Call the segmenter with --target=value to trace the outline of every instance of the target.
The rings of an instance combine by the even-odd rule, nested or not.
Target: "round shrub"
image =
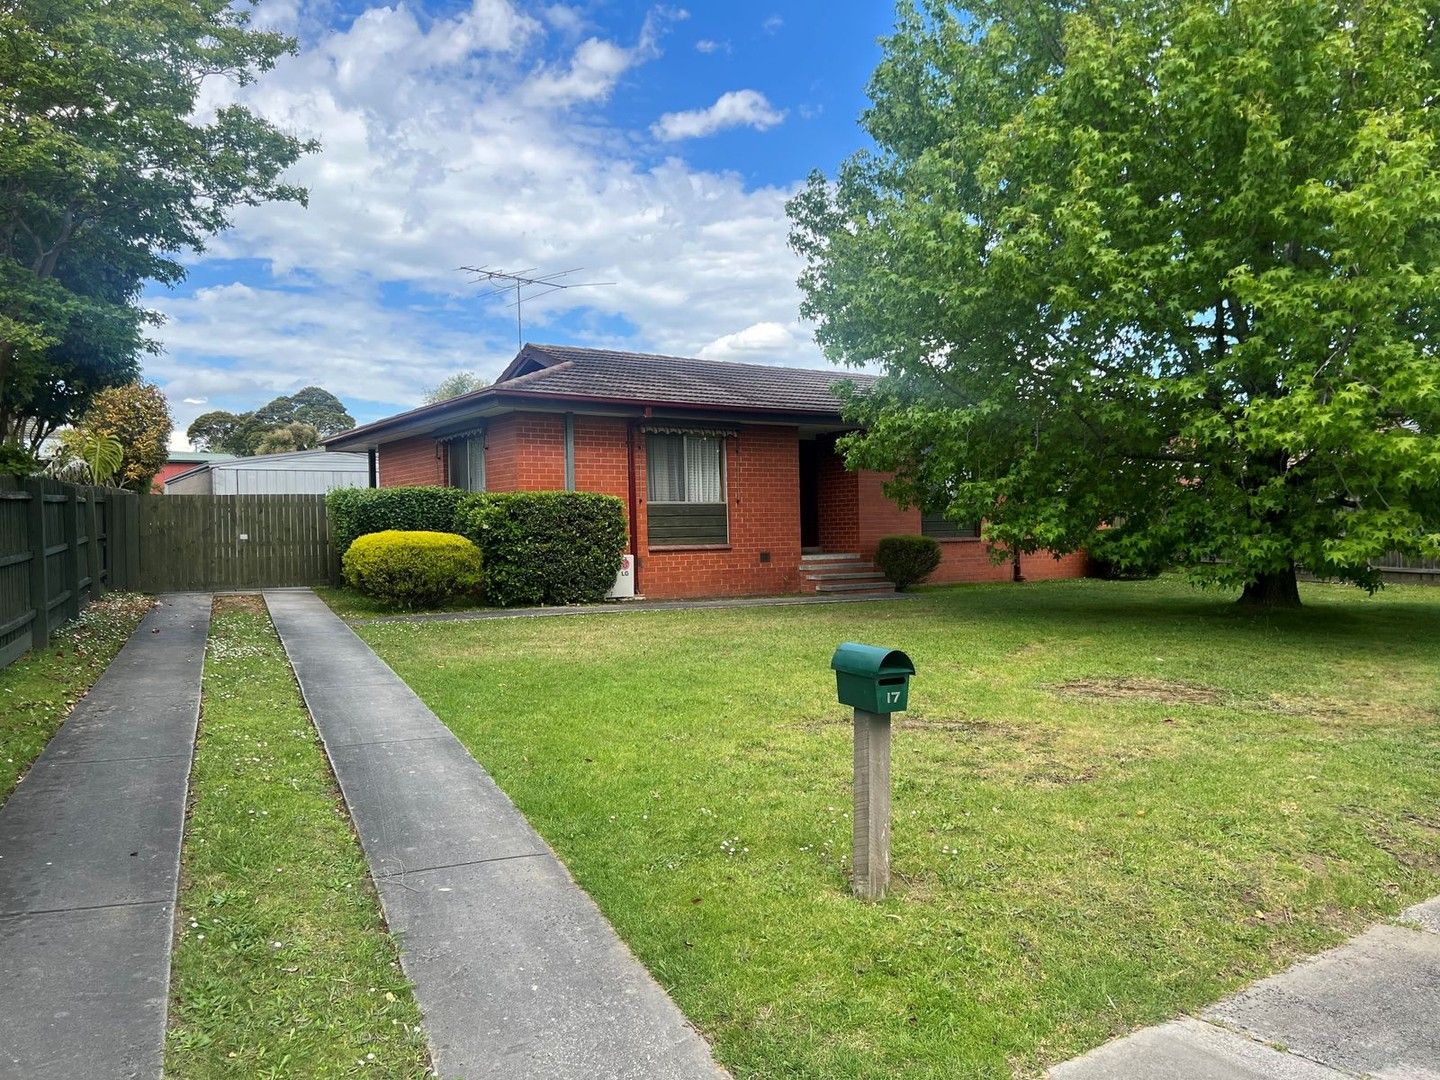
[[[335,549],[343,556],[355,539],[362,535],[390,530],[449,532],[453,530],[456,511],[466,493],[457,489],[438,486],[402,486],[379,488],[340,488],[327,494],[327,510]]]
[[[586,603],[601,600],[614,584],[628,537],[623,502],[614,496],[570,490],[471,494],[462,503],[454,527],[481,548],[485,564],[485,602],[501,606]]]
[[[934,538],[920,535],[895,535],[881,538],[878,543],[875,562],[900,591],[925,579],[938,567],[941,560],[940,544]]]
[[[386,530],[359,536],[343,555],[342,566],[346,583],[360,592],[398,607],[415,608],[436,606],[456,597],[479,594],[483,581],[481,551],[465,537],[446,532]]]

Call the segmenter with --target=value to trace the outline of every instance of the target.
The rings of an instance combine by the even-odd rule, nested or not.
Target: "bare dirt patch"
[[[1406,724],[1434,722],[1437,718],[1435,711],[1418,704],[1402,704],[1394,700],[1352,699],[1307,695],[1271,695],[1267,703],[1268,707],[1275,712],[1314,719],[1324,723],[1376,723],[1397,722]]]
[[[238,612],[259,615],[267,612],[262,596],[258,594],[245,594],[243,595],[219,595],[214,598],[212,610],[214,615],[220,615]]]
[[[1124,677],[1112,679],[1077,679],[1061,684],[1056,688],[1059,693],[1083,697],[1118,700],[1145,700],[1171,704],[1221,704],[1224,699],[1223,691],[1213,687],[1163,680]]]

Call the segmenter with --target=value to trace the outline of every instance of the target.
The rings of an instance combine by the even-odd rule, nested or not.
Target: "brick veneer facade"
[[[637,558],[637,589],[652,598],[784,594],[801,590],[799,431],[795,427],[749,425],[725,441],[726,492],[729,511],[729,543],[720,546],[650,549],[647,538],[645,434],[625,418],[579,415],[573,417],[575,489],[620,497],[635,520],[631,549]],[[817,487],[821,547],[827,552],[856,552],[871,559],[880,536],[920,531],[919,510],[902,510],[882,493],[883,474],[846,471],[837,455],[821,453]],[[557,490],[565,487],[564,414],[513,412],[490,421],[486,427],[486,488],[492,491]],[[446,483],[446,445],[425,435],[383,445],[379,451],[379,481],[382,486]],[[1012,563],[993,564],[979,540],[942,541],[942,563],[931,582],[1011,580]],[[1056,559],[1036,555],[1022,561],[1025,578],[1084,576],[1084,555]]]

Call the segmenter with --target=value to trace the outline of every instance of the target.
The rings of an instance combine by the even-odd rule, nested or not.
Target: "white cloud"
[[[775,322],[758,322],[739,331],[721,336],[703,346],[697,353],[702,359],[750,362],[765,362],[765,357],[792,352],[799,342],[791,327]]]
[[[719,52],[729,53],[732,47],[728,41],[720,41],[706,38],[697,40],[694,47],[697,51],[703,54],[713,54]]]
[[[667,141],[707,136],[728,128],[746,126],[759,130],[765,130],[782,122],[786,113],[773,107],[764,94],[752,89],[725,92],[708,108],[663,114],[650,130],[656,138]]]
[[[525,306],[526,338],[543,341],[557,317],[582,317],[595,327],[591,343],[690,355],[738,334],[750,360],[815,365],[821,358],[807,331],[796,323],[798,259],[788,250],[784,204],[796,185],[751,187],[737,174],[698,170],[675,158],[654,164],[637,159],[635,134],[616,130],[589,107],[657,51],[664,24],[683,13],[657,10],[628,45],[589,37],[556,63],[554,33],[502,0],[480,0],[453,19],[430,20],[403,4],[368,10],[346,28],[323,32],[253,85],[231,93],[287,129],[323,140],[323,152],[303,159],[287,178],[310,189],[309,209],[287,204],[242,209],[203,258],[263,259],[276,277],[273,284],[225,286],[150,298],[170,319],[160,334],[169,352],[146,363],[187,423],[199,409],[184,397],[249,407],[314,382],[344,397],[407,407],[445,373],[467,368],[492,376],[515,351],[502,300],[484,300],[455,268],[464,264],[551,270],[585,267],[587,280],[615,281],[614,286],[557,293]],[[776,112],[757,94],[762,107],[720,108],[726,123],[749,123]],[[747,330],[759,322],[792,328],[759,352]],[[226,99],[209,88],[210,107]]]
[[[763,21],[761,27],[764,32],[772,35],[778,32],[784,25],[784,18],[778,14],[772,14]]]

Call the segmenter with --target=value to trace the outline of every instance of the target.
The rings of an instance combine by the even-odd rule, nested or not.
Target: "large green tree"
[[[313,448],[319,440],[355,426],[355,420],[336,396],[318,386],[308,386],[291,395],[280,395],[251,412],[239,413],[217,410],[202,414],[193,421],[187,430],[187,439],[199,449],[241,456]]]
[[[982,518],[998,552],[1091,549],[1124,566],[1176,561],[1201,580],[1241,588],[1247,601],[1297,604],[1296,567],[1374,588],[1369,561],[1390,549],[1423,556],[1440,553],[1440,128],[1435,0],[984,0],[959,11],[941,4],[904,8],[873,80],[864,124],[876,146],[847,160],[833,183],[817,175],[792,202],[792,242],[807,263],[801,284],[822,345],[838,361],[881,364],[887,378],[850,407],[866,430],[847,442],[852,463],[896,471],[895,494],[967,521]]]
[[[205,239],[226,226],[233,207],[271,200],[304,200],[304,191],[280,181],[281,172],[309,148],[239,105],[199,109],[201,88],[212,78],[247,83],[295,46],[289,37],[251,29],[247,7],[222,0],[10,0],[0,4],[0,440],[33,439],[37,425],[53,424],[46,411],[64,405],[73,416],[99,387],[129,380],[145,343],[146,313],[137,301],[145,280],[174,283],[184,275],[176,255],[202,249]]]

